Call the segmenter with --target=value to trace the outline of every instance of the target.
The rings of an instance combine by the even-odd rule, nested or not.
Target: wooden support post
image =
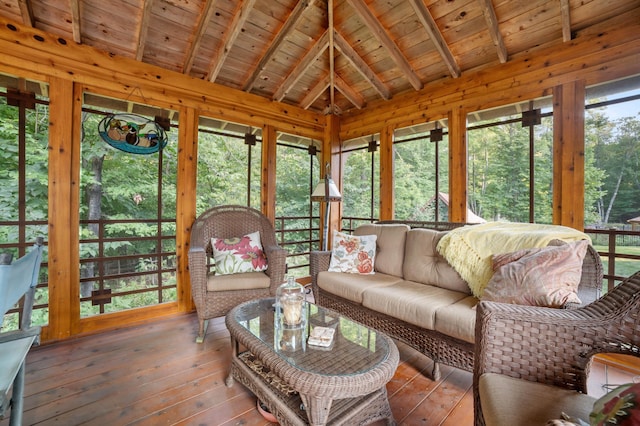
[[[262,154],[261,193],[262,213],[270,219],[272,223],[275,223],[276,185],[276,161],[277,133],[275,127],[271,125],[264,125],[262,132]]]
[[[390,126],[385,126],[380,133],[380,207],[379,220],[392,220],[394,217],[395,195],[394,181],[393,148],[393,141],[394,129]]]
[[[188,265],[188,255],[191,227],[196,217],[196,193],[198,154],[198,117],[197,110],[190,108],[182,108],[179,115],[180,121],[178,132],[178,165],[177,186],[179,190],[177,194],[176,220],[177,286],[177,299],[179,311],[188,312],[194,309],[192,298]]]
[[[342,194],[343,182],[340,141],[339,137],[340,127],[340,117],[334,114],[330,114],[326,116],[326,124],[322,149],[321,164],[321,177],[325,179],[325,164],[329,163],[330,167],[331,177]],[[333,230],[341,230],[341,222],[342,212],[341,203],[337,202],[333,202],[329,210],[330,214],[328,225],[328,240],[327,248],[331,250]],[[324,223],[324,216],[326,213],[326,207],[325,203],[321,203],[321,223]]]
[[[585,86],[584,81],[574,81],[554,87],[554,108],[553,113],[554,131],[553,154],[553,223],[570,227],[580,230],[584,230],[584,159],[585,139],[584,124]]]
[[[448,113],[449,139],[449,215],[448,220],[451,222],[467,222],[467,216],[467,153],[466,126],[466,111],[461,105],[455,105]]]
[[[43,330],[43,340],[63,339],[75,333],[79,323],[80,310],[79,303],[79,231],[78,227],[79,215],[79,181],[81,126],[82,89],[76,85],[75,92],[73,81],[55,77],[50,79],[49,138],[49,182],[48,197],[49,205],[48,262],[49,326]],[[73,126],[68,123],[78,124]]]

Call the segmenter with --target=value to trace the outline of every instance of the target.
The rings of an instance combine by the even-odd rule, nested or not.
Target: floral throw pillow
[[[225,239],[221,238],[212,238],[211,242],[215,266],[216,274],[225,275],[237,273],[263,271],[267,269],[267,260],[263,250],[261,243],[259,230],[255,232],[241,237],[229,238]]]
[[[640,424],[640,383],[629,383],[618,387],[596,401],[589,418],[591,426],[632,426]]]
[[[481,300],[536,306],[542,306],[560,308],[569,303],[582,303],[577,295],[577,289],[580,282],[582,270],[582,263],[587,251],[588,243],[587,239],[562,245],[528,249],[493,256],[493,267],[495,273],[485,288],[481,296]]]
[[[328,271],[361,274],[374,274],[374,262],[376,250],[376,245],[377,235],[355,236],[336,231],[335,230],[333,240],[333,248],[330,263]]]

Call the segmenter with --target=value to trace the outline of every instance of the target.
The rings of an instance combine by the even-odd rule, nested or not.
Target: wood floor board
[[[24,425],[98,425],[154,425],[269,426],[256,409],[256,399],[246,388],[237,382],[230,389],[223,384],[228,372],[231,353],[229,336],[222,318],[211,320],[204,344],[196,344],[197,317],[191,314],[59,342],[34,348],[28,357],[25,390]],[[399,342],[400,364],[387,389],[392,410],[399,425],[413,424],[470,426],[473,422],[472,399],[470,393],[471,373],[441,365],[442,379],[435,382],[429,378],[434,364],[429,358]],[[0,426],[8,426],[8,417],[0,421]],[[384,425],[377,421],[373,426]]]

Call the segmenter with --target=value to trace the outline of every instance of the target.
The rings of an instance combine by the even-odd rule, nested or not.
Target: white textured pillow
[[[225,239],[221,238],[212,238],[211,243],[215,264],[216,274],[224,275],[247,272],[257,272],[266,270],[268,265],[261,243],[259,230],[256,232],[239,237],[229,238]]]
[[[374,274],[374,263],[376,251],[376,244],[377,236],[373,235],[355,236],[336,231],[334,231],[333,242],[333,248],[331,256],[330,265],[328,271],[361,274]]]

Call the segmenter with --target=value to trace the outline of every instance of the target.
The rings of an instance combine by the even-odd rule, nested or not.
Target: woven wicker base
[[[257,359],[250,352],[245,352],[232,359],[231,370],[231,375],[255,394],[269,409],[278,420],[281,425],[301,426],[309,424],[308,416],[304,409],[300,395],[292,390],[270,372],[264,370]],[[395,424],[387,398],[386,387],[379,390],[363,397],[335,400],[331,406],[328,424],[335,425],[365,425],[384,418],[390,426]]]

